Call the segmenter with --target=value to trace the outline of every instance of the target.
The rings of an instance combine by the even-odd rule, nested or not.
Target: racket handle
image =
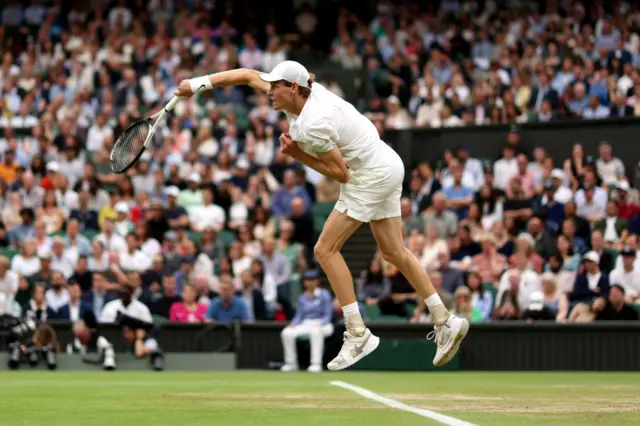
[[[181,100],[181,98],[177,96],[174,96],[169,102],[166,106],[165,109],[167,111],[172,111],[175,107],[177,103]]]

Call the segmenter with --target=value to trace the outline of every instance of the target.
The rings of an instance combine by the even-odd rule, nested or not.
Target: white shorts
[[[386,156],[383,164],[377,167],[363,168],[353,172],[349,183],[341,185],[340,196],[334,208],[341,213],[346,213],[350,217],[362,222],[367,222],[401,216],[400,202],[404,177],[404,164],[395,151],[389,149],[390,153],[385,152]]]

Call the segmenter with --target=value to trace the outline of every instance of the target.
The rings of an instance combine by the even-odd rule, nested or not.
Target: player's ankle
[[[357,302],[352,303],[342,307],[344,315],[345,322],[347,330],[352,334],[358,336],[362,335],[366,331],[366,327],[360,313],[359,307]]]
[[[440,297],[437,293],[435,293],[429,297],[425,299],[425,303],[432,317],[435,324],[440,325],[444,324],[448,318],[450,314],[446,307],[444,305]]]

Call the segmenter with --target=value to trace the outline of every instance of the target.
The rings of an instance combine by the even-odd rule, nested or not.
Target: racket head
[[[139,159],[144,152],[155,131],[151,123],[152,119],[142,119],[135,122],[131,125],[118,137],[113,146],[110,155],[110,167],[113,173],[124,173],[132,167]]]

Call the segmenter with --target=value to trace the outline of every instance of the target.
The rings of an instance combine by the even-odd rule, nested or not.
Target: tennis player
[[[246,85],[267,93],[275,109],[284,112],[289,122],[289,132],[280,135],[281,151],[324,175],[341,183],[340,197],[327,220],[314,250],[314,254],[327,276],[344,312],[346,328],[342,350],[328,365],[329,370],[341,370],[354,364],[377,348],[379,340],[365,325],[359,312],[351,274],[340,252],[344,242],[365,222],[369,223],[384,259],[393,264],[400,270],[424,300],[434,320],[434,332],[427,337],[435,336],[437,350],[433,364],[440,367],[454,357],[470,326],[466,319],[457,317],[448,312],[432,285],[426,272],[409,250],[404,247],[400,206],[401,190],[404,177],[404,165],[397,153],[381,140],[375,126],[352,105],[312,80],[311,75],[302,64],[292,61],[284,61],[267,74],[247,69],[236,69],[182,81],[175,94],[182,97],[219,87]]]

